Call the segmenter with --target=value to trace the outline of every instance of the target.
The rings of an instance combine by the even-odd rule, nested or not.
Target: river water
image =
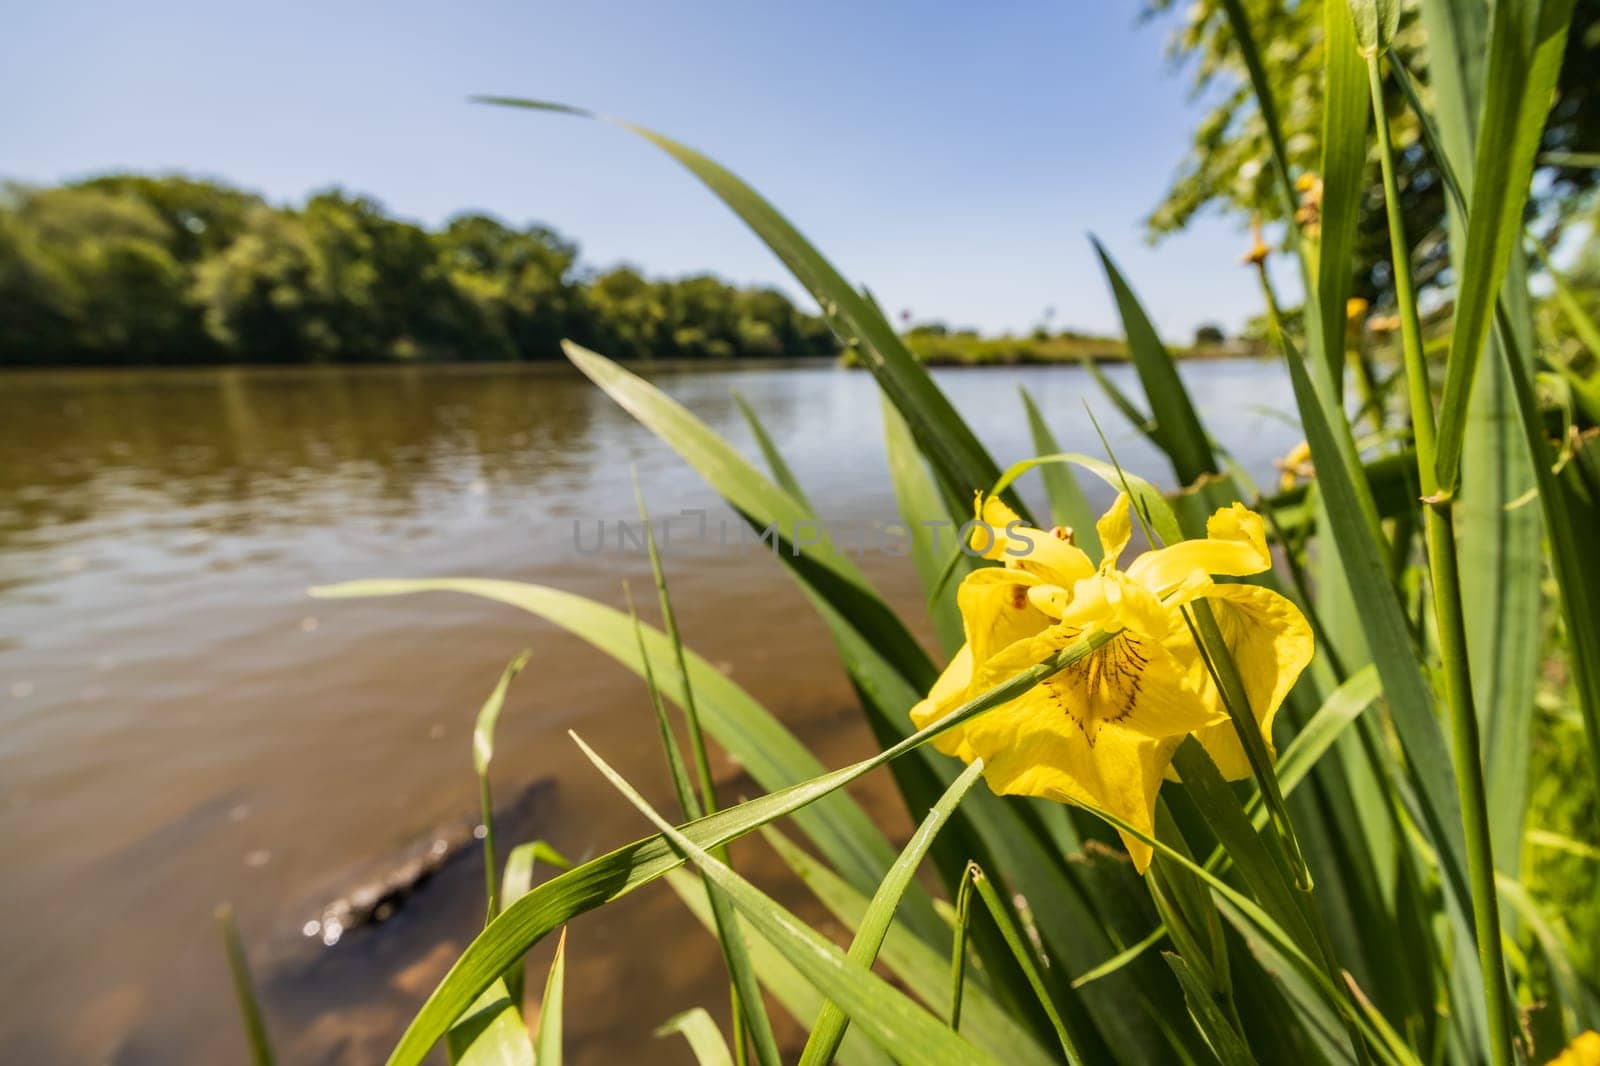
[[[679,535],[667,561],[685,636],[835,766],[871,750],[825,633],[775,560],[719,546],[717,531],[738,523],[688,467],[586,381],[564,366],[24,373],[0,377],[0,925],[0,1043],[16,1061],[210,1063],[241,1060],[244,1051],[211,913],[217,902],[232,901],[286,1062],[366,1062],[379,1058],[481,919],[480,874],[441,876],[392,921],[326,946],[303,932],[325,903],[477,807],[470,749],[473,715],[506,661],[526,646],[534,652],[502,715],[493,776],[503,799],[541,781],[525,830],[580,858],[644,835],[648,826],[602,783],[565,736],[573,728],[664,808],[671,799],[644,691],[634,676],[549,625],[499,605],[448,595],[333,602],[308,599],[307,586],[355,578],[466,575],[534,581],[622,605],[621,580],[649,592],[648,561],[615,545],[615,522],[634,518],[628,469],[636,468],[654,514],[693,534],[705,510],[708,535]],[[866,373],[814,367],[651,373],[653,380],[751,457],[758,454],[730,394],[735,387],[757,411],[831,529],[868,531],[895,520],[874,383]],[[688,1062],[685,1051],[649,1035],[671,1013],[701,1004],[725,1015],[725,989],[713,943],[659,884],[574,923],[569,940],[567,1051],[576,1063],[612,1062],[626,1049]],[[1082,405],[1091,403],[1122,463],[1163,483],[1171,474],[1076,367],[940,371],[936,377],[1003,465],[1032,453],[1016,388],[1029,388],[1067,450],[1101,451]],[[1211,430],[1258,479],[1297,440],[1287,379],[1276,365],[1236,361],[1185,365],[1182,372]],[[860,565],[885,596],[927,633],[909,560],[870,551]],[[883,781],[869,780],[856,795],[897,832],[906,823]],[[791,899],[763,845],[745,841],[734,858]],[[754,785],[719,759],[726,795],[751,794]],[[550,948],[532,955],[537,990]],[[1137,395],[1130,369],[1109,373]]]

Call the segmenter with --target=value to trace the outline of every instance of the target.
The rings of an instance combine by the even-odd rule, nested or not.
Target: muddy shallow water
[[[633,676],[577,640],[504,606],[448,595],[333,602],[307,599],[307,586],[358,577],[467,575],[535,581],[621,605],[621,579],[648,591],[648,561],[616,539],[615,522],[633,518],[628,466],[636,466],[653,511],[677,532],[667,563],[687,640],[777,714],[831,766],[871,750],[824,631],[774,559],[732,547],[739,524],[689,468],[584,380],[561,367],[88,373],[0,375],[0,926],[0,1043],[21,1061],[215,1063],[244,1053],[210,911],[231,900],[264,990],[270,1023],[288,1061],[367,1062],[379,1057],[481,919],[481,868],[471,847],[385,924],[326,947],[302,931],[329,900],[476,808],[469,742],[474,714],[504,663],[525,646],[534,653],[502,716],[493,775],[504,802],[542,782],[518,814],[521,837],[544,837],[573,857],[600,853],[645,833],[646,825],[577,755],[565,733],[573,728],[663,807],[671,799],[643,689]],[[815,368],[654,373],[655,381],[751,456],[757,453],[729,393],[734,385],[759,413],[832,530],[875,544],[873,529],[896,518],[882,453],[877,395],[866,374]],[[575,1063],[614,1062],[626,1048],[687,1062],[687,1051],[649,1035],[669,1015],[696,1004],[727,1013],[716,948],[663,884],[574,922],[569,939],[568,1048]],[[1002,464],[1030,454],[1016,386],[1028,385],[1068,450],[1099,451],[1081,399],[1093,402],[1123,463],[1162,482],[1164,469],[1077,368],[944,371],[938,377]],[[1236,361],[1184,367],[1209,426],[1259,478],[1295,440],[1287,381],[1275,366]],[[927,634],[909,560],[869,550],[860,563],[877,587]],[[745,841],[734,856],[755,878],[798,903],[764,844]],[[856,793],[886,825],[906,824],[886,778],[872,777]],[[725,795],[751,794],[755,785],[719,756]],[[549,944],[532,959],[541,976]]]

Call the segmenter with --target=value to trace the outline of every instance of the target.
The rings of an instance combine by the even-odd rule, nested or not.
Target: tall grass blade
[[[646,685],[668,771],[682,816],[686,821],[702,816],[704,812],[694,792],[694,786],[671,725],[661,693],[655,679],[653,666],[645,644],[642,625],[628,583],[624,581],[623,586],[628,613],[632,622]]]
[[[1460,263],[1454,322],[1439,421],[1437,469],[1441,491],[1452,494],[1459,480],[1461,454],[1466,432],[1468,402],[1491,325],[1495,302],[1513,252],[1519,243],[1535,159],[1561,64],[1574,0],[1523,0],[1517,3],[1495,3],[1492,8],[1479,124],[1463,256]]]
[[[1232,34],[1244,61],[1271,152],[1271,161],[1277,180],[1284,218],[1293,219],[1298,206],[1285,138],[1277,104],[1255,36],[1250,17],[1243,0],[1220,0]],[[1307,283],[1306,292],[1316,291]]]
[[[1157,433],[1155,419],[1141,410],[1133,400],[1116,385],[1094,359],[1086,355],[1079,361],[1112,404],[1139,434],[1164,454],[1165,450]]]
[[[953,541],[958,530],[929,474],[904,419],[885,395],[882,400],[886,454],[897,505],[907,535],[908,549],[929,606],[940,645],[947,655],[953,655],[966,639],[955,597],[937,595],[944,582],[958,582],[971,568],[971,558],[957,551],[953,569],[947,578],[945,554],[941,549],[941,531],[948,529]]]
[[[564,1011],[566,930],[562,929],[540,1004],[538,1027],[535,1039],[535,1053],[538,1066],[561,1066],[563,1054],[563,1019]]]
[[[777,1066],[780,1054],[763,1006],[759,989],[731,904],[708,881],[706,886],[713,915],[716,939],[730,978],[736,1048],[743,1052],[744,1024],[748,1024],[759,1062],[764,1066]],[[644,642],[642,628],[630,596],[629,605],[651,702],[683,820],[687,822],[703,816],[708,809],[697,796],[672,731]],[[653,562],[659,570],[659,562],[652,552]],[[676,643],[675,633],[669,633],[669,639]]]
[[[680,801],[680,808],[685,822],[718,810],[714,780],[681,638],[653,528],[635,471],[633,485],[663,619],[680,678],[684,678],[683,710],[700,791],[698,798],[686,772],[665,712],[664,702],[655,680],[636,613],[633,619],[641,657],[646,667],[646,680]],[[743,1061],[746,1025],[761,1066],[778,1066],[780,1058],[778,1047],[731,903],[708,882],[707,889],[715,918],[717,938],[731,980],[734,1040],[737,1056]],[[729,860],[725,850],[717,849],[717,858],[726,864]],[[630,614],[634,613],[630,597]]]
[[[674,1016],[658,1028],[655,1035],[659,1037],[681,1035],[689,1044],[698,1066],[733,1066],[733,1061],[723,1036],[715,1021],[705,1009],[697,1007]]]
[[[895,862],[873,896],[857,927],[846,956],[849,961],[865,968],[872,968],[905,890],[928,851],[935,837],[955,808],[981,775],[983,764],[980,758],[967,767],[929,812]],[[830,999],[823,1004],[800,1058],[801,1066],[823,1066],[832,1061],[849,1025],[848,1015],[835,1003]]]
[[[1600,487],[1586,482],[1580,464],[1569,464],[1559,471],[1533,384],[1530,358],[1524,351],[1503,299],[1495,308],[1495,334],[1511,384],[1511,392],[1527,453],[1532,456],[1533,470],[1551,549],[1550,553],[1559,588],[1562,608],[1571,638],[1587,647],[1600,640],[1600,559],[1580,542],[1580,531],[1600,525]],[[1403,65],[1396,64],[1391,68],[1418,120],[1419,128],[1443,177],[1456,213],[1465,213],[1467,206],[1465,181],[1453,163],[1447,132],[1436,129]],[[1571,663],[1589,743],[1592,771],[1600,777],[1600,661],[1593,656],[1575,655]]]
[[[1256,1061],[1243,1036],[1219,1007],[1209,988],[1195,976],[1189,964],[1178,954],[1164,952],[1162,956],[1176,975],[1189,1005],[1191,1016],[1200,1030],[1205,1036],[1218,1062],[1224,1066],[1254,1066]]]
[[[499,866],[496,852],[492,798],[489,769],[493,756],[495,730],[510,684],[526,665],[532,651],[525,650],[504,669],[495,688],[480,709],[475,721],[473,735],[473,760],[479,788],[480,815],[484,829],[483,848],[487,906],[485,923],[492,921],[499,911]]]
[[[1426,830],[1441,854],[1446,890],[1463,919],[1473,913],[1471,892],[1466,872],[1465,847],[1453,762],[1433,710],[1434,699],[1417,656],[1406,614],[1389,579],[1386,555],[1365,517],[1371,505],[1363,507],[1357,480],[1351,476],[1302,361],[1291,349],[1285,356],[1327,509],[1333,541],[1350,591],[1364,619],[1373,660],[1382,681],[1391,716],[1418,786],[1417,793]]]
[[[1098,240],[1091,237],[1111,289],[1123,323],[1129,349],[1149,403],[1155,424],[1154,436],[1171,461],[1180,485],[1190,485],[1206,474],[1217,474],[1220,470],[1208,439],[1179,376],[1171,356],[1157,335],[1146,313],[1113,260]]]
[[[1008,908],[998,895],[993,883],[977,865],[973,864],[969,869],[972,888],[985,907],[992,919],[999,923],[1006,942],[1029,981],[1040,1004],[1048,1014],[1066,1060],[1072,1066],[1082,1066],[1085,1060],[1079,1048],[1079,1040],[1057,1009],[1029,943]]]
[[[1343,992],[1343,973],[1322,924],[1322,918],[1310,896],[1296,891],[1289,865],[1260,838],[1234,794],[1197,741],[1190,737],[1178,748],[1173,763],[1192,798],[1251,891],[1252,895],[1310,958],[1320,960],[1330,987]],[[1360,1033],[1353,1024],[1354,1004],[1342,1003],[1341,1012],[1347,1020],[1351,1048],[1358,1061],[1366,1061],[1367,1053]]]
[[[1314,325],[1321,333],[1311,349],[1321,353],[1331,382],[1340,383],[1344,380],[1346,305],[1353,279],[1352,262],[1359,216],[1366,188],[1368,102],[1365,64],[1359,51],[1355,26],[1348,5],[1337,0],[1323,2],[1324,85],[1321,136],[1321,196],[1315,271],[1317,312]],[[1308,330],[1314,322],[1308,317]]]
[[[222,940],[237,1003],[239,1007],[252,1060],[255,1066],[272,1066],[275,1057],[242,941],[239,935],[232,906],[224,903],[216,908],[214,916]]]
[[[732,209],[769,247],[813,297],[834,330],[859,343],[865,364],[904,416],[947,492],[956,498],[992,480],[998,467],[873,302],[848,282],[772,205],[733,173],[697,151],[646,128],[565,105],[505,97],[478,97],[479,102],[603,119],[644,138],[678,161]],[[1026,509],[1014,497],[1011,504],[1026,517]]]

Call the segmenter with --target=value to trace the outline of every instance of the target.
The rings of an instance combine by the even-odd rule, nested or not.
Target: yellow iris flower
[[[919,728],[938,720],[972,697],[1043,660],[1092,627],[1112,635],[1107,643],[1019,696],[934,738],[935,748],[967,762],[983,757],[985,778],[996,793],[1029,795],[1102,808],[1153,837],[1155,799],[1176,747],[1192,732],[1230,780],[1249,776],[1248,761],[1181,610],[1202,597],[1210,604],[1270,751],[1270,728],[1280,703],[1313,654],[1313,634],[1299,610],[1288,599],[1256,585],[1216,583],[1213,576],[1246,576],[1270,569],[1271,562],[1260,517],[1239,504],[1218,510],[1207,523],[1207,537],[1143,552],[1123,570],[1116,566],[1132,535],[1128,500],[1123,493],[1096,525],[1106,555],[1098,567],[1071,540],[1070,531],[1028,529],[1000,499],[978,495],[971,549],[1005,565],[978,569],[965,578],[957,593],[967,641],[911,715]],[[1153,856],[1150,846],[1125,832],[1122,839],[1140,873]]]

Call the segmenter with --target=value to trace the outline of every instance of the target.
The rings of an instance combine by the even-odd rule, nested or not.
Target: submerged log
[[[481,843],[483,828],[478,817],[455,819],[418,838],[396,854],[388,856],[352,877],[349,889],[320,907],[316,916],[306,922],[302,931],[308,937],[318,937],[325,946],[333,947],[355,930],[383,923],[395,916],[417,892],[442,871],[471,857],[477,883],[481,886]],[[556,786],[553,778],[544,778],[529,784],[513,801],[499,806],[494,813],[498,839],[507,850],[522,840],[521,832],[537,822],[540,810],[549,808]]]

